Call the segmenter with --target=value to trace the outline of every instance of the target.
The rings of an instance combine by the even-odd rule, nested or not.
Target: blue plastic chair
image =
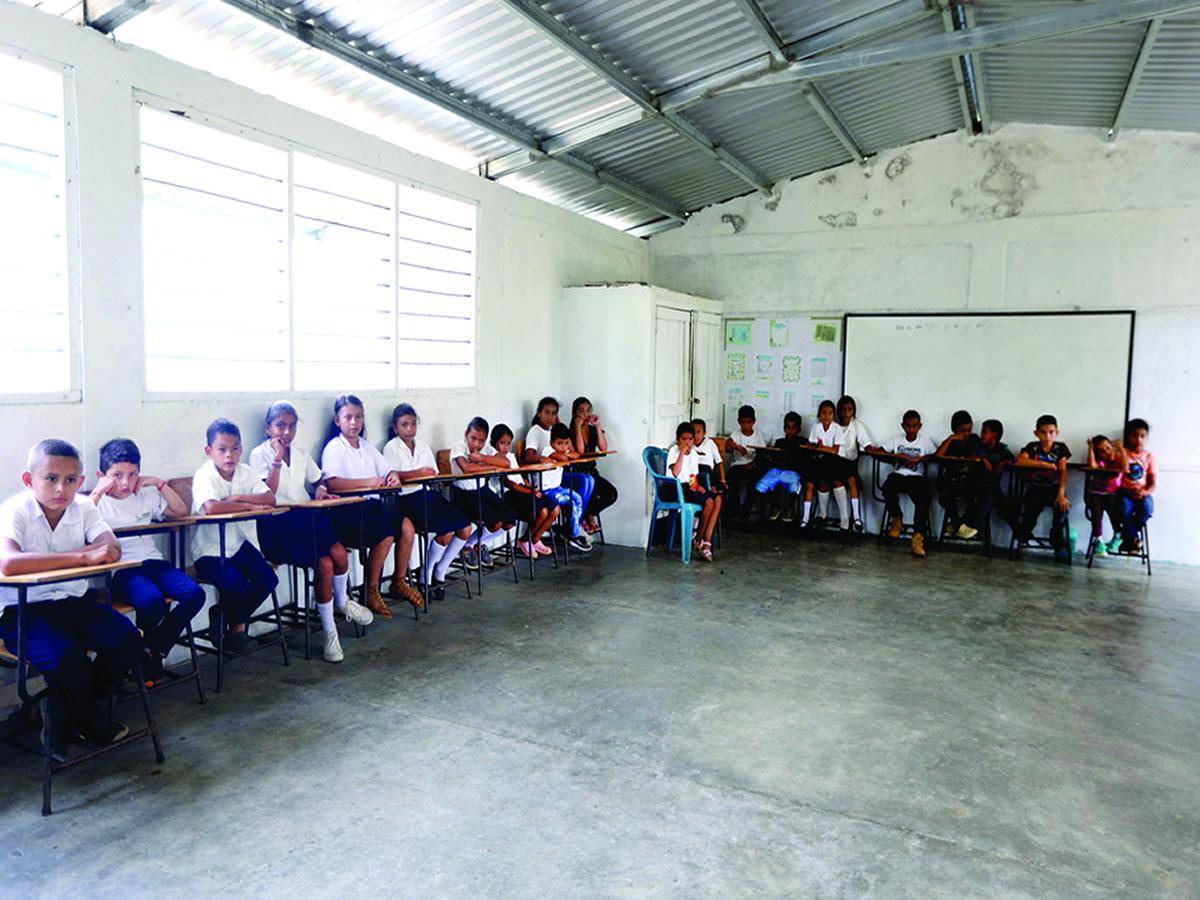
[[[660,512],[667,512],[670,518],[667,550],[673,550],[677,527],[682,522],[681,558],[684,564],[690,563],[694,518],[702,509],[701,505],[684,502],[682,482],[666,473],[666,463],[667,453],[661,448],[650,446],[643,449],[643,460],[646,468],[653,480],[653,495],[654,501],[645,555],[650,556],[653,543],[654,529]],[[678,500],[674,502],[662,500],[658,491],[662,485],[673,485]]]

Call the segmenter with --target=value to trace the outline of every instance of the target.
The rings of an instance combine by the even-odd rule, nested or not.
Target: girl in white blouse
[[[431,535],[426,546],[423,580],[436,600],[444,599],[446,578],[449,568],[475,530],[465,515],[444,497],[439,490],[427,488],[418,483],[406,483],[425,477],[438,475],[436,457],[427,443],[417,441],[418,417],[411,404],[401,403],[394,408],[392,415],[392,432],[394,436],[384,447],[383,455],[390,469],[396,473],[403,487],[397,500],[403,513],[421,533]]]

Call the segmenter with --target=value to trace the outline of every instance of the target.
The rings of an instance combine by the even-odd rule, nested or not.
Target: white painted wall
[[[1195,401],[1200,391],[1200,187],[1200,135],[1123,132],[1114,146],[1095,131],[1037,126],[1007,126],[985,139],[951,134],[884,155],[868,170],[850,165],[785,184],[777,210],[768,210],[760,199],[744,197],[700,212],[685,227],[651,239],[652,280],[664,286],[724,300],[726,316],[857,311],[1048,310],[1131,308],[1137,310],[1131,412],[1152,422],[1151,444],[1162,466],[1153,531],[1154,554],[1161,559],[1200,564],[1200,535],[1191,519],[1200,502],[1200,424]],[[1064,376],[1083,379],[1104,359],[1062,359]],[[1008,423],[1010,443],[1022,442],[1033,423]],[[741,234],[720,220],[726,213],[746,219]]]
[[[99,34],[29,8],[0,0],[0,44],[72,66],[77,105],[79,244],[83,364],[83,402],[0,406],[0,495],[17,489],[27,447],[43,436],[64,437],[82,445],[90,471],[102,441],[119,434],[133,437],[142,447],[147,471],[167,476],[189,473],[201,464],[204,428],[220,414],[238,421],[248,444],[259,440],[262,414],[271,397],[260,395],[165,401],[143,398],[140,190],[135,164],[135,89],[313,148],[321,154],[408,179],[479,202],[477,387],[473,390],[366,393],[369,437],[379,443],[386,433],[388,411],[401,399],[414,403],[423,418],[423,437],[436,448],[448,446],[473,414],[508,423],[519,432],[540,395],[559,392],[563,386],[560,315],[562,286],[573,283],[646,279],[647,244],[560,209],[140,49],[119,45]],[[302,416],[300,441],[317,452],[334,392],[326,394],[292,396]]]

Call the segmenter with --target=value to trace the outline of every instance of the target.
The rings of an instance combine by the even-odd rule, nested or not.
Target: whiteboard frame
[[[845,389],[846,377],[847,345],[849,330],[849,319],[854,318],[915,318],[978,317],[993,318],[1000,317],[1127,316],[1129,320],[1129,341],[1127,352],[1123,427],[1129,420],[1136,321],[1136,311],[1131,309],[1087,310],[969,311],[850,313],[843,313],[841,338],[842,364],[841,379],[843,393]]]

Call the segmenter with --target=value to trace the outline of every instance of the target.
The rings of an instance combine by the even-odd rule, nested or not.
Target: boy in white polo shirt
[[[676,431],[676,442],[669,449],[666,462],[667,474],[681,483],[684,502],[699,505],[701,510],[694,538],[695,550],[707,561],[713,561],[712,537],[721,509],[723,498],[721,494],[703,487],[699,480],[701,457],[695,446],[695,429],[689,421],[678,424]],[[659,498],[671,502],[678,502],[680,492],[668,484],[659,484]],[[692,536],[683,535],[681,540],[693,540]]]
[[[492,566],[488,542],[495,539],[515,524],[516,518],[510,509],[493,490],[477,478],[465,478],[452,483],[451,494],[452,502],[474,522],[482,515],[481,533],[477,533],[478,555],[473,544],[464,549],[463,556],[468,568],[473,568],[478,565]],[[508,466],[508,460],[486,452],[490,426],[486,419],[476,416],[469,421],[463,436],[449,451],[451,472],[457,474],[493,474]]]
[[[752,405],[742,405],[738,411],[738,428],[727,440],[727,446],[730,452],[730,464],[728,472],[730,499],[734,514],[740,517],[748,516],[751,510],[750,495],[752,487],[759,477],[759,468],[756,463],[756,446],[767,446],[767,438],[756,426],[756,412]]]
[[[255,610],[276,589],[278,578],[258,547],[256,520],[233,520],[226,524],[226,562],[221,563],[218,524],[201,525],[193,528],[191,546],[195,569],[200,578],[216,587],[228,632],[224,639],[224,648],[232,652],[244,651],[252,643],[245,633],[245,624]],[[196,515],[240,512],[276,506],[274,494],[249,466],[241,463],[242,449],[240,430],[233,422],[219,417],[207,428],[205,453],[209,460],[193,475],[192,513]],[[218,613],[210,609],[210,638],[215,645]]]
[[[54,730],[48,735],[52,754],[60,761],[65,758],[65,741],[79,734],[94,747],[112,743],[129,733],[124,725],[108,720],[92,698],[106,698],[125,678],[142,647],[142,639],[131,621],[88,595],[89,582],[85,579],[28,588],[26,648],[28,659],[46,677]],[[121,546],[91,501],[76,495],[84,480],[79,452],[70,444],[60,440],[43,440],[30,451],[22,481],[27,490],[0,505],[0,574],[11,576],[116,562],[121,556]],[[16,590],[0,590],[0,637],[14,654],[18,650]],[[95,661],[89,660],[88,650],[96,652]]]
[[[918,557],[925,557],[924,538],[928,528],[931,499],[930,485],[925,475],[924,459],[937,454],[937,444],[921,431],[922,425],[920,414],[911,408],[905,412],[902,419],[902,433],[883,445],[883,449],[897,458],[892,471],[883,485],[887,513],[891,516],[888,537],[899,538],[903,525],[903,515],[899,500],[900,494],[907,494],[915,506],[912,544],[912,553]]]

